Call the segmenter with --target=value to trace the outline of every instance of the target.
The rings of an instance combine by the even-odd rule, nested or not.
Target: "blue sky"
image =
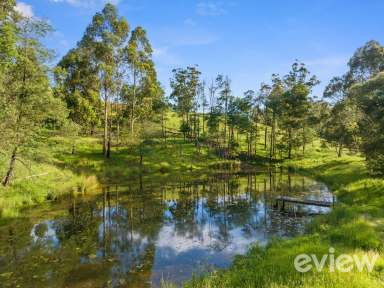
[[[293,62],[296,58],[306,63],[311,72],[316,75],[322,82],[313,92],[320,96],[324,87],[332,76],[340,75],[345,72],[348,59],[356,49],[369,40],[374,39],[382,42],[384,35],[384,1],[376,0],[362,1],[348,0],[271,0],[267,1],[247,0],[200,0],[115,0],[110,2],[117,4],[121,15],[125,16],[132,28],[140,25],[146,29],[154,50],[154,58],[162,85],[169,91],[169,79],[172,68],[198,64],[205,80],[209,81],[219,73],[227,75],[232,79],[232,87],[235,95],[240,95],[248,89],[258,90],[261,82],[268,82],[272,73],[286,74]],[[46,42],[48,47],[56,50],[59,58],[79,40],[95,12],[101,10],[106,0],[22,0],[18,5],[24,13],[48,20],[56,30]]]

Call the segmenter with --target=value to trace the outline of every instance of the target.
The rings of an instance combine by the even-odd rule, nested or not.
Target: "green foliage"
[[[359,120],[360,134],[362,138],[362,147],[367,159],[368,166],[371,173],[377,175],[384,175],[384,166],[383,162],[384,156],[384,145],[383,141],[384,129],[384,120],[383,116],[384,108],[384,73],[379,73],[378,75],[361,84],[357,84],[351,88],[352,97],[364,115]]]
[[[55,70],[55,74],[56,86],[54,91],[57,97],[64,99],[69,110],[69,115],[70,119],[85,129],[93,129],[98,125],[101,112],[101,100],[99,96],[100,84],[98,77],[97,70],[91,64],[91,56],[87,49],[79,47],[69,51],[58,64]]]
[[[356,106],[345,98],[345,100],[337,102],[331,109],[329,117],[326,119],[324,119],[324,129],[322,130],[320,135],[330,143],[334,144],[338,149],[338,155],[341,156],[341,152],[343,147],[347,147],[351,148],[356,147],[357,143],[358,131],[358,117],[359,113]]]
[[[197,96],[199,84],[199,79],[201,72],[197,71],[197,67],[188,67],[185,69],[173,69],[173,77],[171,81],[170,85],[173,90],[170,97],[176,104],[176,109],[183,117],[187,118],[184,120],[188,122],[188,114],[192,111],[194,104],[195,97]]]
[[[353,78],[359,81],[366,80],[371,77],[384,70],[384,48],[377,41],[371,40],[366,43],[362,48],[358,48],[350,60],[349,59],[348,65],[350,68],[350,72],[353,76]]]
[[[0,128],[4,133],[1,144],[1,149],[10,155],[10,163],[2,182],[4,186],[8,185],[11,179],[17,157],[19,153],[23,153],[40,138],[45,129],[54,126],[58,127],[62,126],[66,119],[67,114],[62,102],[59,98],[54,97],[50,88],[47,70],[44,61],[48,60],[49,54],[40,43],[40,39],[46,35],[50,30],[50,26],[44,22],[29,18],[21,18],[18,22],[18,27],[16,53],[12,64],[7,67],[6,74],[3,78],[0,85],[4,90],[0,99]]]
[[[342,76],[333,78],[325,90],[324,95],[336,101],[332,109],[331,116],[326,123],[326,128],[323,132],[323,136],[329,141],[337,144],[340,152],[340,147],[345,146],[352,148],[356,148],[360,146],[366,157],[369,170],[372,175],[384,175],[383,154],[384,156],[383,140],[381,135],[383,135],[383,121],[382,117],[383,111],[383,79],[382,72],[384,68],[384,48],[376,41],[369,41],[362,47],[357,50],[348,62],[349,71]]]
[[[156,107],[161,102],[164,93],[157,79],[157,75],[152,58],[152,48],[145,31],[142,27],[138,27],[133,30],[127,45],[123,51],[123,61],[126,62],[131,72],[130,74],[131,82],[130,84],[124,84],[121,97],[123,101],[127,106],[131,132],[133,135],[135,121],[142,121],[150,118]]]
[[[221,115],[220,111],[216,108],[213,108],[209,114],[207,124],[209,131],[210,134],[214,135],[218,133],[219,129],[220,119]]]
[[[16,23],[17,15],[14,10],[16,4],[15,0],[3,0],[0,6],[0,73],[3,73],[5,68],[12,63],[12,59],[16,56],[16,43],[17,39],[16,35],[17,31]]]

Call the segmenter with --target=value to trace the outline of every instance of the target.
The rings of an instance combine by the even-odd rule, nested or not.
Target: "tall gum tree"
[[[292,149],[300,145],[301,143],[304,148],[305,132],[305,128],[308,110],[310,103],[309,99],[312,88],[320,82],[317,79],[313,74],[311,77],[310,73],[303,63],[297,61],[293,64],[290,73],[284,77],[285,91],[282,97],[281,106],[281,120],[283,128],[285,129],[287,134],[286,136],[288,147],[288,158],[291,159],[292,155]],[[299,139],[300,131],[302,131],[302,139]]]
[[[139,26],[132,31],[128,44],[123,50],[123,62],[128,66],[131,83],[124,85],[123,92],[123,97],[128,107],[129,121],[131,134],[134,134],[134,125],[137,120],[145,118],[152,111],[153,105],[161,93],[159,94],[160,86],[157,80],[157,76],[152,58],[152,47],[147,37],[146,32],[143,28]]]
[[[194,108],[195,104],[196,98],[198,94],[200,83],[200,78],[201,72],[197,69],[198,68],[194,66],[192,67],[173,69],[173,76],[170,81],[170,85],[172,89],[170,99],[175,102],[177,111],[182,117],[183,121],[180,127],[185,137],[190,131],[191,127],[190,118],[190,114]]]
[[[129,25],[124,17],[119,17],[117,9],[114,5],[107,3],[101,13],[98,13],[93,17],[92,22],[87,28],[84,36],[80,43],[80,47],[88,50],[91,56],[91,62],[98,71],[100,86],[100,95],[103,101],[104,109],[104,115],[103,152],[104,156],[108,158],[110,154],[111,138],[109,128],[110,125],[109,112],[110,99],[117,93],[116,81],[116,75],[118,75],[118,69],[121,57],[120,56],[121,50],[127,39],[129,32]]]

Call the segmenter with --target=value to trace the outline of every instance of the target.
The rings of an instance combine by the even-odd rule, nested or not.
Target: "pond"
[[[128,185],[118,186],[106,186],[95,196],[68,197],[60,202],[26,212],[25,217],[0,227],[0,281],[3,287],[159,287],[162,280],[173,282],[179,285],[193,276],[230,265],[236,255],[245,253],[250,245],[256,242],[263,246],[273,237],[290,237],[302,233],[305,225],[316,214],[325,213],[330,209],[297,204],[286,204],[283,211],[275,207],[275,197],[284,195],[304,199],[331,201],[332,195],[325,185],[307,177],[279,170],[272,173],[264,172],[207,176],[187,182],[158,183],[146,182],[140,178]]]

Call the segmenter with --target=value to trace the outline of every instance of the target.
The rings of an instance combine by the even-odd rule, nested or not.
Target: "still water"
[[[0,227],[0,286],[5,287],[159,287],[162,280],[180,284],[191,277],[214,269],[228,267],[236,254],[244,254],[249,246],[256,242],[263,246],[273,237],[291,237],[303,232],[303,227],[314,214],[326,213],[328,208],[297,205],[285,205],[285,211],[275,208],[275,197],[283,195],[305,199],[330,201],[333,197],[325,185],[309,178],[280,171],[272,173],[258,173],[230,175],[222,174],[180,183],[146,183],[141,178],[127,186],[106,186],[95,196],[70,197],[50,206],[26,212],[27,216]]]

